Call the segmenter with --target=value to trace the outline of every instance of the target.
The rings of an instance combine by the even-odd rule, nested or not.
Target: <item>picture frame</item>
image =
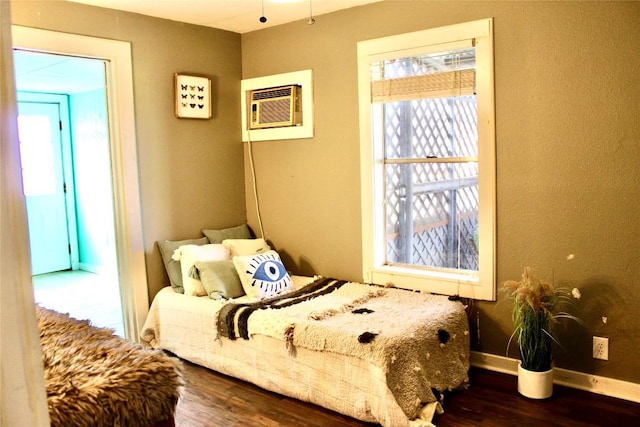
[[[205,76],[186,73],[176,73],[174,77],[175,87],[175,117],[180,118],[207,119],[211,118],[211,79]]]

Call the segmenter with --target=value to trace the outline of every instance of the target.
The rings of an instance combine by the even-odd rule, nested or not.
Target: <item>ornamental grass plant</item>
[[[580,298],[580,292],[576,287],[570,291],[566,288],[556,288],[551,284],[537,278],[533,275],[530,267],[525,267],[520,281],[510,280],[503,283],[502,289],[513,302],[512,315],[514,330],[507,343],[507,353],[514,338],[518,344],[522,368],[532,371],[543,372],[552,369],[552,347],[554,342],[560,346],[553,330],[555,325],[561,320],[570,320],[581,323],[580,319],[566,311]]]

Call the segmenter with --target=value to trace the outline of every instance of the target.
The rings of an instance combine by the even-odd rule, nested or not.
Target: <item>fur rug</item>
[[[36,310],[42,350],[49,411],[52,426],[99,426],[146,427],[172,418],[184,383],[180,362],[158,350],[146,349],[139,345],[121,338],[108,329],[92,327],[88,321],[75,320],[67,315],[37,306]]]

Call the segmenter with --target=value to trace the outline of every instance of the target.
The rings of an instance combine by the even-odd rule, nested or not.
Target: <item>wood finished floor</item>
[[[470,375],[471,386],[468,390],[450,395],[445,401],[445,413],[435,418],[435,424],[440,427],[490,426],[494,427],[535,426],[581,427],[586,426],[611,427],[628,427],[640,425],[640,404],[555,385],[552,399],[544,401],[532,401],[519,396],[516,391],[516,377],[472,368]],[[237,426],[250,427],[274,426],[283,427],[325,427],[330,426],[353,427],[374,427],[375,424],[365,423],[313,405],[263,390],[253,385],[184,361],[187,384],[184,396],[178,405],[176,416],[176,427],[218,427]]]

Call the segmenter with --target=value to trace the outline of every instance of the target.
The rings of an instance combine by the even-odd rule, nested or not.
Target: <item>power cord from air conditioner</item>
[[[255,167],[253,158],[251,138],[251,131],[247,129],[247,138],[250,167],[252,177],[253,191],[256,209],[256,212],[260,230],[261,236],[263,238],[265,238],[261,216],[257,188],[257,182],[256,178]]]

